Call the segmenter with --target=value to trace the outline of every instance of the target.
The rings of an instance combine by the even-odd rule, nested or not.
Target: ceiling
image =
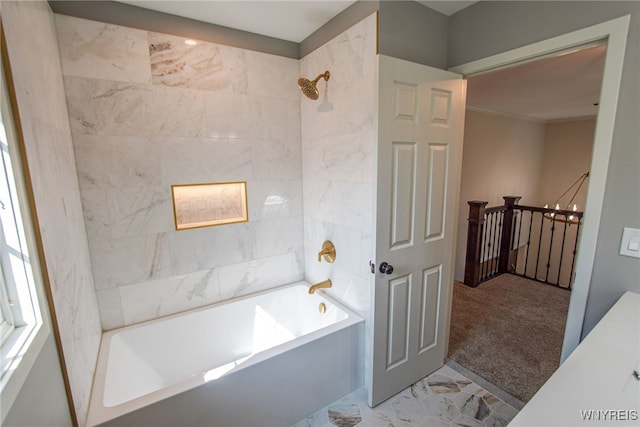
[[[490,73],[468,79],[467,105],[475,109],[544,121],[597,115],[597,106],[592,105],[599,100],[605,47],[601,46],[574,53],[553,57]],[[355,2],[354,1],[330,0],[234,0],[169,1],[165,0],[119,0],[120,2],[175,15],[298,43],[305,39],[323,25]],[[477,2],[451,0],[447,1],[418,1],[424,5],[449,16]]]
[[[186,0],[178,1],[156,0],[118,0],[119,2],[174,15],[206,22],[298,43],[302,41],[330,20],[356,1],[350,0],[285,0],[281,1],[267,0],[204,0],[196,1]],[[438,11],[446,15],[450,15],[476,1],[467,1],[449,0],[451,1],[420,1],[419,3]]]
[[[469,78],[467,89],[467,106],[477,109],[531,119],[545,121],[583,117],[597,115],[598,108],[596,104],[599,100],[606,48],[605,44],[573,52],[543,59],[525,64]]]

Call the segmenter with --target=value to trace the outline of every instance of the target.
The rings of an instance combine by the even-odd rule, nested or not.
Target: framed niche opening
[[[182,230],[242,222],[248,222],[247,196],[246,181],[241,182],[230,182],[172,185],[172,197],[176,230]]]

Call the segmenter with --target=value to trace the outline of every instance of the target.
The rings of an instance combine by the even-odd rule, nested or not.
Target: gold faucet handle
[[[332,263],[334,262],[336,257],[336,253],[335,248],[331,241],[326,240],[323,244],[322,249],[318,254],[318,262],[321,262],[323,256],[328,263]]]

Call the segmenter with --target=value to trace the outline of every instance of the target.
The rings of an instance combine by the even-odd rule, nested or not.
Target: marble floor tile
[[[374,408],[367,406],[367,389],[361,388],[331,404],[297,423],[293,427],[454,427],[458,426],[473,427],[505,427],[519,411],[447,365],[412,385]],[[484,387],[491,388],[489,383]]]

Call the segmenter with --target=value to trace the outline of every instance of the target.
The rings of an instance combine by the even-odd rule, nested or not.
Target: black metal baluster
[[[494,250],[494,245],[495,241],[494,240],[496,222],[496,213],[492,211],[491,228],[491,232],[490,243],[491,245],[489,249],[489,256],[493,258]],[[489,276],[493,276],[492,265],[493,267],[493,260],[494,259],[490,258],[487,264],[488,264]]]
[[[492,240],[493,232],[492,234],[493,226],[493,212],[491,212],[489,216],[488,233],[487,245],[486,250],[486,257],[488,259],[484,261],[485,279],[487,279],[490,275],[490,263],[489,261],[491,256],[492,250],[491,252],[492,246]]]
[[[549,247],[549,251],[546,268],[545,283],[548,283],[549,272],[551,263],[550,262],[551,260],[553,244],[555,228],[556,221],[554,216],[551,220],[551,233]]]
[[[537,281],[538,275],[538,271],[540,256],[541,245],[542,239],[544,220],[544,213],[541,217],[541,222],[539,234],[538,250],[537,251],[536,266],[534,274],[534,277]]]
[[[556,283],[556,287],[560,285],[560,280],[562,263],[564,256],[564,250],[567,227],[568,221],[564,223],[562,242],[559,264],[558,269],[558,274]]]
[[[494,253],[494,274],[498,273],[499,267],[500,254],[502,249],[502,235],[504,227],[503,228],[504,220],[504,211],[497,212],[498,224],[497,228],[498,228],[496,235],[496,242]]]
[[[533,220],[534,212],[530,210],[530,223],[527,241],[527,246],[525,258],[525,264],[523,274],[524,277],[528,277],[527,274],[527,270],[529,258],[529,253],[531,241],[531,237]]]
[[[517,237],[517,241],[515,238],[516,235],[515,230],[513,236],[514,238],[512,242],[512,247],[515,251],[514,266],[513,270],[516,275],[517,273],[518,260],[519,248],[520,238],[522,226],[522,219],[524,215],[523,211],[521,209],[519,212],[520,219],[519,217],[519,220]]]

